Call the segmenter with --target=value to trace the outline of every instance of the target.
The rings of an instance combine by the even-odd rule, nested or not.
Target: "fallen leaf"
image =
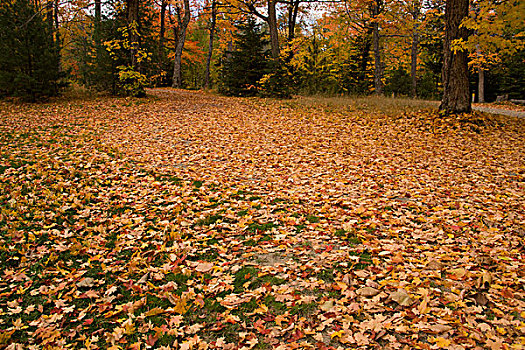
[[[437,333],[443,333],[449,331],[453,329],[451,326],[440,324],[433,324],[435,325],[430,325],[429,328],[432,332]]]
[[[426,268],[426,269],[431,270],[439,270],[443,269],[443,264],[437,260],[431,260],[427,263]]]
[[[88,278],[84,278],[78,282],[77,283],[77,287],[81,288],[82,287],[87,287],[85,288],[93,287],[94,285],[94,279],[90,277],[86,277]]]
[[[390,294],[389,298],[397,303],[402,306],[410,306],[414,301],[407,293],[407,292],[403,290],[399,290]]]
[[[209,262],[202,262],[198,263],[195,269],[195,270],[199,272],[206,273],[212,270],[214,266],[214,264]]]
[[[364,287],[359,289],[355,292],[358,294],[365,297],[372,297],[380,293],[380,292],[378,289],[370,287]]]
[[[326,312],[327,312],[333,309],[334,304],[332,300],[328,300],[330,301],[325,301],[320,307],[320,309]]]

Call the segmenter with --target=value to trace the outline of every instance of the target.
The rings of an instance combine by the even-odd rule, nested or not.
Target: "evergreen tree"
[[[268,42],[263,38],[264,34],[253,18],[248,18],[247,20],[236,25],[237,31],[235,38],[235,48],[233,52],[226,53],[220,73],[220,79],[219,92],[226,95],[235,96],[253,96],[257,94],[257,86],[258,82],[268,70],[268,51],[266,48]]]
[[[0,9],[0,95],[21,97],[33,101],[55,95],[59,92],[59,55],[53,39],[53,29],[52,24],[46,23],[41,12],[36,9],[28,0],[16,0],[2,5]]]

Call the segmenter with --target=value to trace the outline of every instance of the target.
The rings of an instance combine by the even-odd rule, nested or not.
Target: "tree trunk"
[[[159,49],[161,53],[161,57],[162,57],[162,53],[164,49],[165,33],[165,16],[167,5],[167,4],[166,0],[162,0],[160,14],[160,20],[159,41]]]
[[[182,88],[182,73],[181,66],[182,52],[184,47],[187,27],[189,23],[190,19],[190,5],[189,0],[183,0],[184,10],[184,16],[181,20],[179,17],[176,44],[174,62],[173,79],[172,88]]]
[[[412,79],[411,95],[412,99],[417,97],[417,62],[418,54],[419,36],[418,29],[419,25],[418,21],[420,12],[419,4],[414,4],[414,8],[412,10],[412,14],[414,25],[412,35],[411,61],[411,81]]]
[[[458,50],[452,51],[451,45],[454,40],[461,39],[465,42],[468,40],[468,29],[464,27],[460,28],[461,21],[468,16],[469,4],[469,0],[447,0],[445,12],[445,25],[444,58],[442,75],[443,81],[443,96],[439,110],[446,115],[450,114],[467,113],[471,112],[471,102],[469,96],[468,57],[468,52],[465,50]]]
[[[96,52],[96,56],[97,64],[100,64],[101,56],[102,55],[101,51],[102,47],[101,26],[101,0],[95,0],[95,9],[94,32],[94,41]]]
[[[289,5],[288,8],[288,33],[287,38],[289,43],[290,42],[295,38],[295,30],[297,19],[300,1],[301,0],[292,0]]]
[[[377,20],[378,16],[381,11],[382,0],[375,0],[375,2],[372,6],[372,10],[374,21],[372,24],[373,32],[374,61],[375,66],[374,73],[374,79],[375,95],[383,95],[383,84],[382,80],[383,72],[383,67],[381,61],[380,41],[379,28],[379,24]]]
[[[138,27],[139,19],[139,0],[127,0],[127,15],[129,36],[130,46],[130,51],[131,65],[134,70],[138,70],[138,66],[137,57],[139,46],[139,32],[138,34],[139,26]]]
[[[206,90],[210,88],[210,69],[211,61],[213,53],[213,45],[216,22],[217,8],[216,0],[212,0],[211,17],[209,43],[205,75],[205,82],[204,86]]]
[[[485,101],[485,76],[484,69],[481,67],[479,67],[478,70],[478,103],[484,103]]]
[[[270,37],[271,50],[272,58],[277,60],[280,54],[279,43],[277,23],[276,6],[276,0],[268,0],[268,13],[267,22],[269,27]]]
[[[54,15],[55,35],[55,43],[58,56],[60,53],[60,42],[59,23],[59,0],[55,0],[54,3]]]

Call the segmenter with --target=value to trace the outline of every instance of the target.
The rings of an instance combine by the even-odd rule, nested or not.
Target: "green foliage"
[[[146,76],[135,70],[129,66],[118,66],[119,71],[118,75],[119,77],[119,85],[123,93],[128,96],[139,97],[144,97],[146,94],[145,89],[148,85],[148,80]]]
[[[264,34],[253,18],[248,19],[236,25],[237,31],[235,35],[235,49],[231,52],[226,52],[223,65],[220,72],[219,92],[226,95],[233,96],[255,96],[258,92],[258,83],[268,70],[268,52],[266,48],[268,42],[263,38]]]
[[[280,60],[276,62],[272,62],[270,66],[272,67],[271,72],[263,76],[259,82],[261,96],[267,97],[286,98],[290,98],[293,91],[293,75],[290,67]]]
[[[502,55],[501,63],[492,65],[486,73],[486,101],[494,101],[498,95],[508,95],[510,99],[522,99],[525,95],[525,48],[513,54]]]
[[[302,39],[308,43],[302,45],[293,60],[295,78],[300,92],[306,94],[326,94],[330,95],[337,94],[364,94],[368,93],[372,82],[372,75],[369,62],[371,39],[367,33],[363,33],[344,42],[336,42],[320,28],[319,33],[315,32],[310,38]]]
[[[300,91],[307,94],[326,93],[337,93],[339,90],[336,77],[331,73],[336,73],[339,69],[331,64],[337,64],[333,50],[328,49],[328,45],[323,38],[314,32],[313,36],[299,53],[294,57],[294,63],[296,70],[299,87]]]
[[[34,101],[58,94],[60,86],[59,57],[57,47],[54,42],[53,35],[54,30],[52,23],[45,23],[42,12],[37,10],[28,0],[18,0],[0,6],[0,96],[14,96],[21,97],[26,100]]]
[[[387,77],[387,83],[385,87],[385,93],[388,95],[393,94],[397,96],[401,95],[406,96],[410,94],[411,84],[411,77],[409,73],[401,67],[390,71]]]

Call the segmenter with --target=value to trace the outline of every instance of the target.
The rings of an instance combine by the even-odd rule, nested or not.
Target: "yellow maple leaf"
[[[173,308],[174,313],[185,314],[188,309],[186,300],[180,300]]]
[[[435,337],[437,338],[429,339],[429,340],[433,342],[435,342],[436,346],[438,346],[438,348],[447,348],[450,346],[451,342],[449,339],[446,339],[442,337]]]
[[[151,309],[147,312],[145,314],[146,317],[156,316],[157,315],[165,312],[166,311],[160,308],[156,307],[152,309]]]
[[[344,334],[344,330],[339,330],[341,331],[337,331],[331,334],[331,339],[336,338],[334,337],[338,337],[341,338]]]

